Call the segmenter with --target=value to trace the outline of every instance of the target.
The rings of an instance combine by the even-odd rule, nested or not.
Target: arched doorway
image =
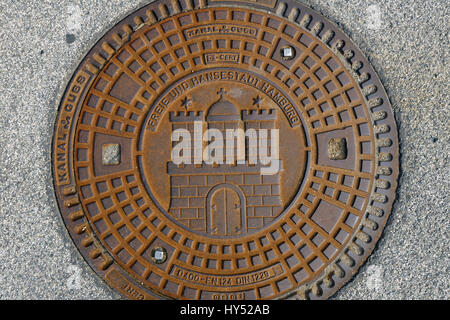
[[[245,199],[240,189],[235,186],[227,184],[223,184],[214,187],[209,193],[207,199],[207,230],[211,235],[222,236],[227,236],[240,235],[245,233]]]

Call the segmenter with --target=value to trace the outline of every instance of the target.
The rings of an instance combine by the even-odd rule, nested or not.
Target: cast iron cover
[[[398,142],[395,122],[389,101],[377,76],[361,53],[343,33],[319,14],[295,1],[257,0],[240,1],[202,0],[165,0],[152,3],[130,15],[109,31],[89,52],[72,77],[60,104],[54,134],[52,160],[55,191],[62,217],[73,240],[88,263],[110,285],[126,297],[140,299],[264,299],[327,298],[338,290],[357,270],[373,249],[384,227],[394,199],[398,173]],[[226,144],[236,138],[226,136],[228,130],[245,132],[242,152],[236,145],[228,150]],[[208,154],[220,134],[225,138],[223,146]],[[267,161],[251,157],[266,150],[266,157],[280,155]],[[209,141],[202,136],[208,129],[216,134]],[[174,161],[174,152],[177,148],[184,162]],[[181,152],[179,143],[187,142]],[[270,165],[276,169],[264,173]]]

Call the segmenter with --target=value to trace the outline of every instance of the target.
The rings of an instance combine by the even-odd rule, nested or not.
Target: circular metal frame
[[[247,299],[282,298],[326,298],[333,294],[355,273],[371,252],[381,234],[394,201],[398,174],[398,141],[394,116],[381,82],[367,60],[346,35],[319,14],[295,1],[205,1],[176,0],[154,2],[138,10],[111,29],[90,51],[75,72],[61,101],[54,134],[52,160],[55,191],[61,214],[73,240],[88,263],[110,285],[127,297],[137,299],[184,298],[195,299],[215,299],[224,295]],[[243,238],[205,239],[165,217],[156,206],[151,207],[142,204],[151,201],[144,179],[135,170],[142,172],[138,143],[126,144],[127,139],[139,140],[136,134],[151,123],[147,119],[154,101],[170,85],[211,68],[241,68],[242,76],[250,70],[252,66],[253,75],[271,80],[295,107],[305,125],[307,161],[305,177],[293,204],[283,211],[278,220]],[[351,127],[352,135],[342,134],[353,146],[355,170],[343,166],[335,170],[329,161],[347,161],[339,156],[322,159],[335,133],[326,133]],[[222,266],[232,265],[231,271],[225,267],[210,268],[213,281],[224,282],[217,290],[199,280],[208,270],[207,263],[201,261],[218,260]],[[238,66],[227,61],[207,63],[205,56],[217,52],[240,53]],[[335,225],[327,232],[324,218],[314,220],[314,213],[331,212],[335,206],[343,210]],[[275,55],[285,45],[291,45],[297,53],[294,59],[286,60]],[[207,35],[196,29],[198,25],[209,26],[216,24],[231,34],[220,35],[213,27]],[[168,261],[156,262],[152,258],[155,250],[163,247]],[[108,176],[112,167],[124,165],[120,172],[107,179],[98,179],[99,175]],[[102,137],[115,129],[118,137],[114,145]],[[122,151],[122,158],[107,159],[109,154]],[[313,250],[306,258],[301,251],[303,245]],[[144,257],[147,250],[154,265],[146,265]],[[204,49],[197,54],[190,46],[202,44]],[[202,41],[218,40],[211,48],[205,47]],[[324,102],[335,103],[331,111],[321,107]],[[242,274],[256,278],[242,285]],[[116,83],[122,83],[128,90],[114,89]],[[267,253],[271,251],[277,254],[274,263]],[[245,260],[247,267],[239,269],[239,260]],[[146,235],[153,240],[141,247]],[[332,99],[338,96],[344,100],[342,105]],[[308,70],[306,77],[294,68]],[[114,190],[109,204],[105,195]],[[341,240],[337,239],[341,231],[348,234]],[[129,162],[123,157],[128,154],[135,155]],[[339,148],[340,141],[333,141],[333,148]],[[148,66],[143,72],[136,64]],[[221,79],[220,85],[228,85],[226,79]],[[336,251],[326,253],[332,245]],[[120,219],[114,222],[118,210]],[[113,246],[119,240],[121,248]]]

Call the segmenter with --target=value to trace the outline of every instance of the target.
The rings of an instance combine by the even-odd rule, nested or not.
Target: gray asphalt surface
[[[59,0],[0,0],[0,299],[115,299],[119,297],[94,274],[78,253],[62,223],[52,195],[49,153],[56,108],[66,82],[85,53],[104,32],[128,13],[142,6],[146,2],[135,0]],[[384,234],[375,251],[353,280],[338,292],[334,299],[450,299],[449,184],[450,180],[449,38],[450,2],[443,0],[371,0],[304,0],[307,4],[341,27],[365,53],[379,75],[391,100],[399,127],[401,154],[401,174],[397,200]]]

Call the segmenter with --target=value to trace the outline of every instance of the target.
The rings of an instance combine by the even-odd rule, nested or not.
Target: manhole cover
[[[398,146],[395,121],[382,84],[362,54],[343,33],[317,13],[294,1],[257,0],[247,1],[174,1],[156,1],[137,11],[118,24],[99,41],[79,66],[68,86],[60,106],[53,142],[53,174],[58,203],[68,230],[85,259],[105,281],[128,298],[225,299],[328,298],[349,279],[371,252],[380,235],[393,203],[398,172]]]

